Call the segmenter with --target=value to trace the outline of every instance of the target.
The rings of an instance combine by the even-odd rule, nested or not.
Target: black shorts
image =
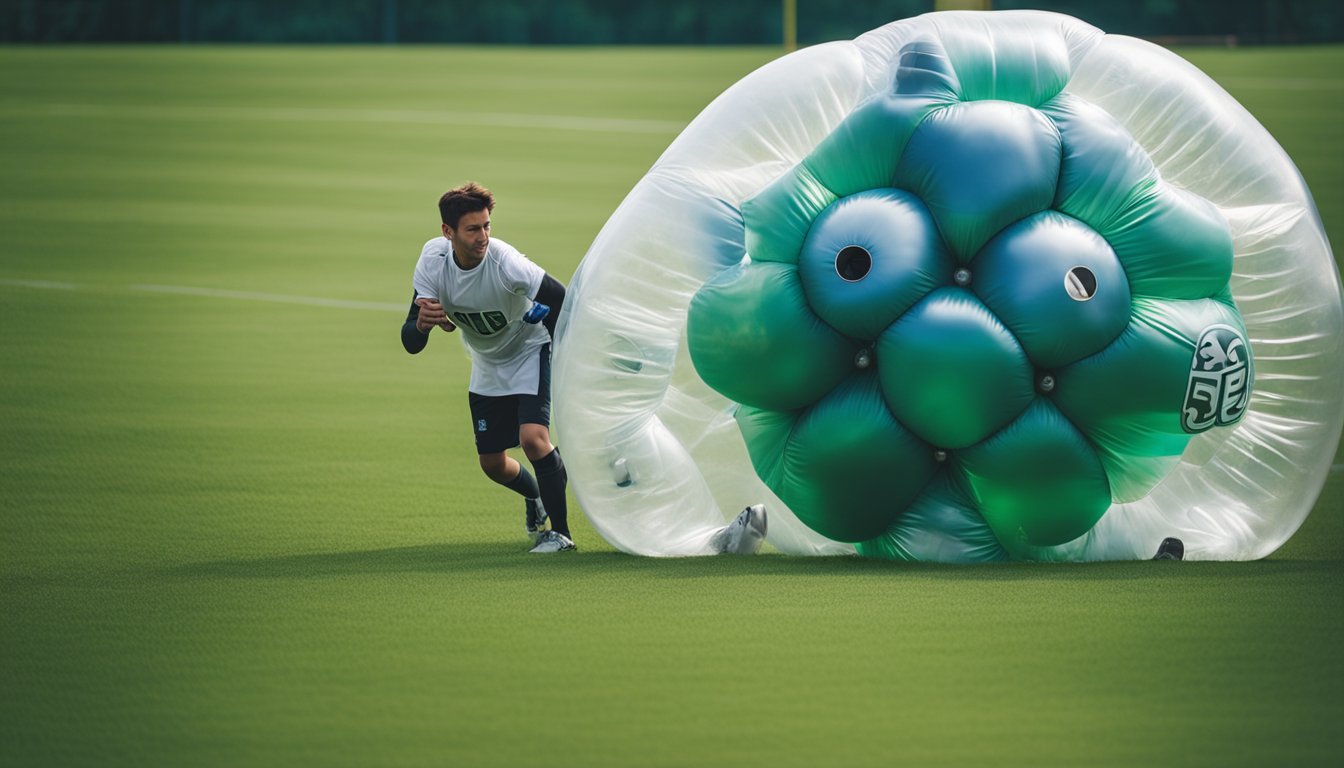
[[[468,392],[472,424],[478,454],[488,454],[497,453],[520,445],[520,427],[524,424],[537,424],[549,427],[551,406],[550,397],[551,362],[551,349],[549,343],[539,350],[540,358],[539,384],[537,394],[491,396]]]

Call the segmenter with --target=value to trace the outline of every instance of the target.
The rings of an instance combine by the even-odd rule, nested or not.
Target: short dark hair
[[[452,229],[456,229],[460,218],[465,214],[483,210],[492,212],[495,205],[494,196],[488,189],[474,182],[469,182],[461,186],[450,190],[442,195],[438,204],[442,222]]]

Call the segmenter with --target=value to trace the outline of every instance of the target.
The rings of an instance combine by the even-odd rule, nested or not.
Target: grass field
[[[419,245],[437,232],[435,198],[450,184],[477,178],[499,194],[495,231],[566,280],[607,217],[683,125],[724,88],[775,55],[766,49],[0,48],[0,765],[336,766],[485,765],[1340,765],[1344,748],[1344,474],[1335,471],[1312,517],[1280,551],[1262,562],[959,567],[901,565],[848,558],[640,559],[613,552],[575,512],[576,557],[526,557],[519,503],[479,475],[466,426],[466,358],[456,342],[438,335],[425,355],[406,356],[396,339]],[[1344,233],[1344,160],[1336,140],[1344,114],[1344,47],[1186,52],[1263,120],[1301,167],[1336,245]]]

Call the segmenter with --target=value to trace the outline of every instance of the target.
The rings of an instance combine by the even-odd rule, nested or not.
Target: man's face
[[[490,237],[490,214],[487,209],[464,214],[460,217],[457,228],[450,228],[447,224],[443,225],[444,236],[451,240],[454,251],[459,257],[473,261],[478,261],[484,258]]]

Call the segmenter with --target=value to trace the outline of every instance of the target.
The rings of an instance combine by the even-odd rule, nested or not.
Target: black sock
[[[540,490],[537,482],[528,470],[520,464],[518,475],[512,480],[501,485],[523,496],[528,499],[535,499],[540,497]]]
[[[567,502],[566,497],[567,473],[558,449],[554,449],[549,455],[532,462],[544,507],[551,520],[551,529],[568,537],[570,534],[567,521]]]

